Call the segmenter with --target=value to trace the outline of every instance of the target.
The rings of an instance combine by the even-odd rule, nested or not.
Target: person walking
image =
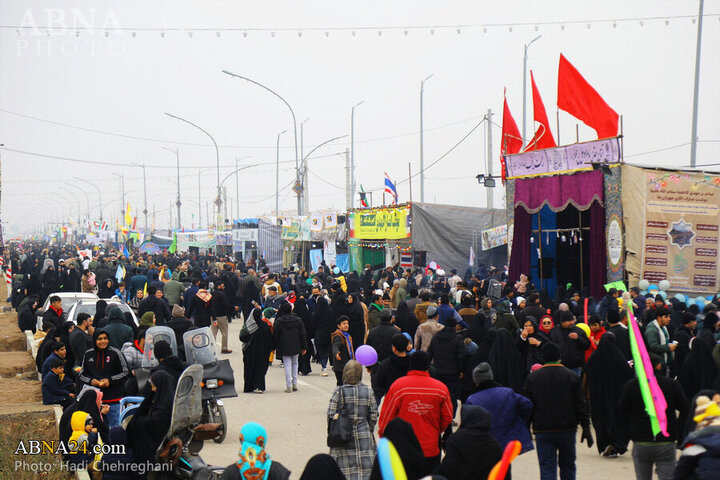
[[[256,308],[251,311],[240,333],[240,340],[243,344],[243,361],[244,371],[243,376],[245,393],[263,393],[266,389],[265,377],[269,366],[268,359],[274,348],[273,326],[271,322],[264,318],[260,308]]]
[[[451,424],[453,416],[452,402],[447,387],[441,382],[430,377],[428,370],[430,363],[429,357],[425,351],[417,351],[410,356],[408,375],[398,379],[390,387],[384,401],[379,420],[378,434],[382,437],[386,426],[393,419],[399,417],[411,424],[423,451],[425,467],[425,471],[433,471],[440,463],[440,436]]]
[[[631,368],[616,343],[616,339],[614,333],[606,333],[600,340],[597,349],[589,358],[585,365],[585,370],[590,399],[592,423],[596,433],[598,451],[604,456],[613,457],[623,454],[627,451],[628,433],[624,422],[619,420],[617,412],[617,404],[625,384],[634,376]]]
[[[211,328],[212,335],[216,338],[219,329],[222,335],[221,353],[228,354],[233,352],[228,347],[228,321],[234,313],[234,308],[229,301],[226,295],[225,289],[225,285],[223,281],[218,281],[215,285],[211,300],[214,316]]]
[[[664,437],[661,433],[654,437],[651,428],[651,423],[645,409],[639,382],[637,378],[632,379],[625,384],[618,405],[618,409],[626,414],[630,430],[630,438],[633,442],[632,456],[637,480],[651,480],[653,476],[653,467],[655,467],[659,480],[672,480],[676,461],[675,443],[682,429],[677,415],[678,411],[681,419],[685,418],[689,410],[689,403],[679,383],[665,375],[665,367],[660,356],[651,352],[650,358],[658,384],[667,404],[666,412],[668,437]]]
[[[352,338],[349,333],[349,320],[347,316],[342,315],[337,318],[337,330],[331,334],[331,349],[332,369],[336,376],[337,386],[343,385],[343,374],[344,368],[347,362],[354,359],[354,352]]]
[[[373,431],[378,419],[378,409],[371,389],[362,382],[362,367],[356,360],[350,360],[345,364],[342,374],[342,385],[336,387],[331,397],[327,413],[328,423],[337,415],[343,413],[349,417],[351,428],[351,438],[345,447],[330,448],[330,454],[337,463],[347,480],[366,480],[370,475],[373,465],[376,447]]]
[[[503,447],[513,440],[521,441],[522,448],[520,454],[526,453],[534,448],[531,436],[528,428],[533,410],[533,404],[528,398],[515,392],[510,388],[502,386],[494,381],[493,370],[488,363],[482,361],[472,372],[473,381],[476,386],[476,392],[469,396],[462,408],[463,412],[466,407],[473,405],[482,407],[489,412],[493,420],[489,431],[500,443]]]
[[[548,341],[542,348],[544,366],[530,374],[526,382],[525,391],[528,398],[533,404],[532,426],[535,434],[536,446],[541,480],[557,480],[558,465],[562,480],[574,480],[576,476],[576,433],[578,423],[582,428],[582,440],[586,440],[590,448],[594,443],[590,430],[588,406],[581,388],[581,377],[560,363],[561,352],[557,345]]]
[[[283,302],[280,306],[275,320],[273,326],[273,334],[276,346],[276,355],[282,358],[283,364],[285,370],[286,386],[285,393],[290,393],[298,390],[297,384],[298,366],[299,355],[305,353],[307,349],[307,340],[305,328],[300,318],[292,314],[292,305],[287,302]]]

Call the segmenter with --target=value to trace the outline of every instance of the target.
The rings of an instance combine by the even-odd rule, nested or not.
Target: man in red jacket
[[[418,351],[410,356],[408,373],[394,382],[385,397],[379,420],[379,434],[382,438],[386,426],[392,419],[399,417],[411,424],[423,451],[426,461],[426,471],[431,472],[440,464],[440,449],[439,444],[440,436],[452,422],[453,412],[451,398],[447,387],[441,382],[430,377],[428,371],[430,361],[426,352]]]

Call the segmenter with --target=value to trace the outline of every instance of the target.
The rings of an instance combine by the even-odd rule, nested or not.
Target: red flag
[[[548,119],[545,108],[534,80],[533,74],[531,69],[531,78],[533,102],[534,121],[539,124],[533,138],[528,144],[525,149],[526,151],[539,149],[552,148],[557,146],[550,129]]]
[[[505,95],[504,96],[504,105],[501,144],[501,155],[514,154],[520,152],[522,145],[522,138],[516,123],[511,114]]]
[[[557,106],[580,120],[592,128],[596,130],[599,139],[617,136],[619,116],[602,98],[592,86],[588,83],[568,60],[561,53],[559,62],[558,77],[558,93]]]

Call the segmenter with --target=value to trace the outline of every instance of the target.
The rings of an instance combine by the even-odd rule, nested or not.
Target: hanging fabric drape
[[[530,213],[538,213],[546,203],[553,212],[563,211],[570,203],[581,212],[589,209],[593,201],[598,201],[601,206],[603,205],[603,172],[598,170],[580,172],[570,175],[562,175],[521,179],[516,179],[515,206],[522,206]]]

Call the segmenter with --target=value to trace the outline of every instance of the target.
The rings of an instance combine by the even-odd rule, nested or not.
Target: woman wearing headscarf
[[[135,462],[154,462],[156,451],[162,442],[170,427],[175,395],[176,382],[170,374],[162,370],[157,370],[150,375],[149,382],[151,389],[151,393],[147,395],[134,414],[127,426],[128,445],[135,451]]]
[[[552,315],[546,314],[540,318],[539,325],[539,330],[543,332],[549,339],[550,332],[554,327],[554,321]]]
[[[35,360],[38,373],[42,371],[42,367],[45,361],[52,353],[53,344],[61,340],[61,331],[60,326],[56,328],[50,328],[47,332],[41,343],[39,344]]]
[[[526,372],[530,372],[533,364],[543,364],[541,349],[543,344],[550,341],[549,336],[540,329],[538,324],[533,317],[527,316],[525,319],[520,333],[517,338],[516,343],[517,348],[520,353]]]
[[[347,296],[347,315],[349,319],[349,332],[352,338],[352,342],[355,348],[356,348],[364,344],[367,333],[367,324],[359,293],[353,293]]]
[[[678,376],[678,380],[683,389],[687,398],[691,398],[696,395],[699,390],[712,388],[715,380],[718,375],[718,367],[713,358],[712,353],[716,343],[714,336],[709,330],[702,330],[690,343],[690,351],[686,359]]]
[[[501,385],[512,389],[522,394],[524,390],[524,383],[527,375],[527,371],[510,332],[502,328],[498,330],[487,360],[493,370],[495,381]]]
[[[488,297],[483,297],[481,301],[479,310],[484,313],[486,317],[490,320],[493,325],[496,319],[497,313],[496,309],[493,306],[493,302],[492,298]]]
[[[426,470],[426,461],[422,449],[411,424],[398,416],[388,423],[383,433],[383,437],[391,441],[397,452],[403,464],[407,476],[407,480],[418,480],[432,473]],[[371,474],[369,480],[383,480],[379,465],[377,456],[375,456]]]
[[[102,392],[106,404],[111,405],[107,417],[107,422],[110,427],[118,424],[120,411],[119,400],[125,395],[124,385],[130,373],[123,355],[119,350],[109,345],[109,338],[107,332],[102,329],[95,329],[93,336],[93,348],[86,351],[83,358],[82,367],[78,379],[83,384],[99,388]]]
[[[584,368],[587,378],[590,398],[592,422],[596,432],[597,450],[605,456],[615,456],[626,452],[629,439],[629,433],[623,422],[619,421],[616,408],[626,382],[634,377],[632,370],[616,343],[615,335],[610,332],[602,336],[597,349],[590,357],[586,363]]]
[[[434,472],[454,480],[463,480],[486,479],[496,463],[500,461],[503,454],[503,450],[497,439],[490,434],[491,417],[489,412],[482,407],[474,405],[467,405],[462,407],[460,427],[448,439],[445,446],[445,455],[442,462]]]
[[[299,480],[314,480],[318,479],[329,480],[346,480],[345,476],[342,472],[334,459],[329,454],[316,454],[308,461]]]
[[[108,442],[108,438],[109,429],[106,416],[109,410],[109,406],[101,404],[103,396],[101,391],[94,387],[84,386],[76,397],[74,402],[64,410],[58,425],[59,433],[59,438],[69,438],[72,432],[71,425],[72,414],[78,411],[83,411],[88,413],[93,420],[93,424],[98,430],[99,435],[104,442]]]
[[[155,316],[154,312],[150,311],[144,313],[141,317],[139,322],[139,326],[142,328],[150,328],[155,326]]]
[[[240,341],[243,342],[244,392],[262,393],[266,390],[265,377],[269,364],[268,359],[275,346],[272,323],[263,316],[260,308],[254,308],[250,314],[250,318],[245,322],[248,328],[241,330]]]
[[[57,270],[56,272],[54,261],[51,259],[46,259],[41,272],[42,278],[41,303],[44,303],[45,299],[52,294],[59,291],[59,276]]]
[[[314,327],[312,314],[308,308],[306,299],[301,297],[296,300],[293,307],[293,313],[300,318],[305,327],[307,338],[310,339],[314,337]],[[306,353],[300,355],[299,360],[298,370],[300,374],[305,376],[311,373],[311,360],[314,348],[312,342],[308,342]]]
[[[281,464],[273,459],[266,451],[268,438],[264,427],[254,422],[247,422],[241,429],[239,440],[240,444],[239,458],[237,462],[227,466],[221,475],[221,480],[244,480],[252,478],[266,480],[289,480],[290,472]]]
[[[349,360],[343,370],[343,385],[336,387],[331,398],[327,413],[328,423],[337,414],[344,412],[349,418],[351,426],[351,439],[345,447],[330,449],[330,454],[337,462],[341,470],[348,480],[364,480],[371,474],[376,448],[373,431],[378,418],[378,410],[372,390],[362,382],[362,367],[356,360]]]
[[[107,299],[113,297],[115,294],[115,290],[114,281],[112,277],[107,278],[100,284],[98,294],[99,298]]]
[[[401,331],[409,334],[413,339],[419,324],[414,312],[411,312],[406,302],[403,301],[399,303],[395,316],[395,325],[399,327]]]
[[[107,301],[100,299],[96,303],[95,313],[93,317],[93,324],[95,328],[104,328],[107,324],[108,320],[107,315]]]

